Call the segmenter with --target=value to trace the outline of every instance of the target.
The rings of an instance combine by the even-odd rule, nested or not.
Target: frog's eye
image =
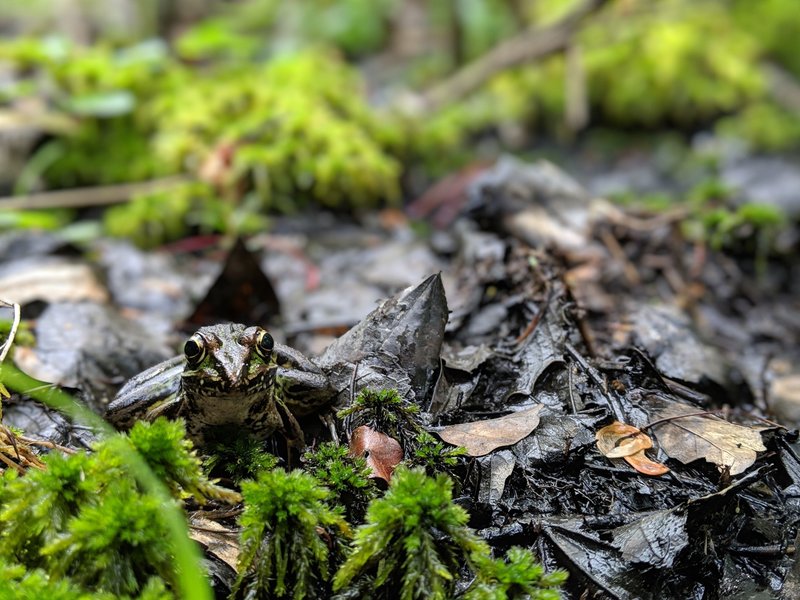
[[[258,334],[256,341],[256,348],[258,353],[264,358],[268,359],[270,356],[274,347],[274,340],[271,334],[265,330],[261,330]]]
[[[185,342],[184,349],[184,353],[189,364],[196,365],[201,362],[205,354],[205,344],[202,338],[197,335],[194,335]]]

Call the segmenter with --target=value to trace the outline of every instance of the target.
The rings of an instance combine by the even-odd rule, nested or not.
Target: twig
[[[0,299],[0,304],[13,308],[14,314],[13,322],[7,338],[3,344],[2,349],[0,349],[0,365],[4,361],[13,343],[20,321],[20,305],[17,303],[10,303],[4,300]]]
[[[135,195],[153,192],[169,188],[188,179],[183,174],[149,181],[61,190],[0,198],[0,210],[5,209],[15,210],[28,209],[73,208],[108,205],[126,202]]]
[[[531,28],[500,44],[478,59],[469,64],[444,81],[434,86],[422,95],[422,105],[431,110],[435,110],[472,92],[497,73],[518,65],[545,57],[566,49],[578,27],[584,19],[604,6],[609,0],[587,0],[560,21],[546,27]]]
[[[658,419],[647,424],[640,428],[640,431],[644,431],[658,425],[678,419],[687,417],[706,416],[716,416],[719,418],[715,411],[698,411],[679,415],[675,415]]]
[[[4,463],[8,466],[17,470],[21,475],[25,475],[25,469],[20,465],[16,463],[8,458],[0,451],[0,462]]]
[[[23,436],[18,436],[19,440],[30,446],[38,446],[54,450],[58,450],[65,454],[70,455],[77,454],[76,450],[55,443],[51,441],[34,439]]]

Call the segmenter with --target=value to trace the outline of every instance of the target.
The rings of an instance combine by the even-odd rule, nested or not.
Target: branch
[[[13,210],[28,209],[73,208],[107,205],[126,202],[135,195],[167,189],[187,179],[183,176],[173,176],[149,181],[94,187],[76,188],[0,198],[0,210],[9,209]]]
[[[602,8],[610,0],[585,0],[580,6],[559,21],[549,26],[529,29],[500,44],[478,59],[469,64],[444,81],[434,86],[422,95],[422,103],[428,110],[436,110],[472,92],[497,73],[515,66],[551,55],[567,48],[577,28],[588,16]]]

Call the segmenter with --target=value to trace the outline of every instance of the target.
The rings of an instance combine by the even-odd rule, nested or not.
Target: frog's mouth
[[[273,395],[276,369],[268,369],[259,374],[256,378],[243,382],[243,385],[232,387],[230,381],[204,376],[203,379],[183,376],[182,384],[186,402],[184,409],[185,414],[190,415],[192,420],[204,427],[213,427],[221,425],[233,425],[246,426],[251,422],[259,423],[263,421],[272,425],[277,420]]]
[[[221,401],[228,399],[239,400],[253,395],[262,396],[275,385],[276,369],[271,368],[260,372],[250,378],[243,376],[234,381],[223,377],[215,377],[207,375],[197,376],[191,373],[184,373],[182,380],[182,388],[187,396],[204,397]]]

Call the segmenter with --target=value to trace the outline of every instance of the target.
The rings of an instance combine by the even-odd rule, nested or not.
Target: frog
[[[107,408],[106,419],[119,429],[129,429],[138,420],[152,421],[159,416],[184,419],[188,437],[198,445],[230,441],[231,437],[246,435],[262,441],[278,431],[296,443],[303,438],[296,418],[320,412],[334,401],[335,392],[327,376],[315,363],[293,348],[277,343],[269,331],[261,327],[228,323],[201,327],[184,342],[182,354],[158,364],[133,377],[119,391]]]

